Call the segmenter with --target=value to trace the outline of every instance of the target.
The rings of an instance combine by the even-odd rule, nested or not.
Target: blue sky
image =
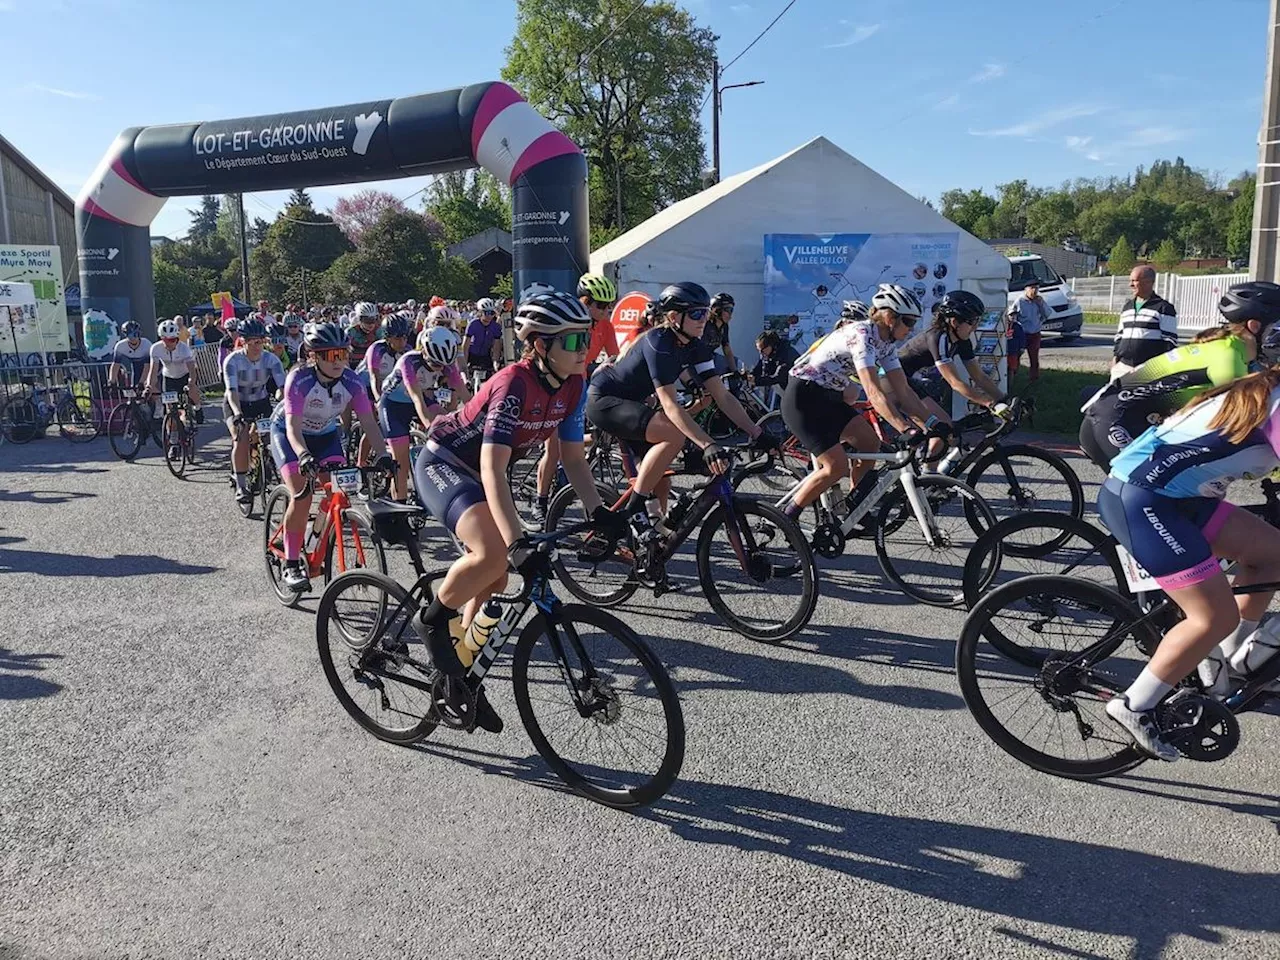
[[[798,0],[772,31],[724,75],[725,84],[763,79],[763,86],[726,92],[722,127],[722,166],[726,175],[760,164],[821,133],[912,193],[935,198],[949,186],[986,187],[1020,177],[1041,185],[1128,172],[1137,164],[1182,155],[1191,165],[1232,175],[1256,165],[1267,30],[1267,0],[1102,0],[1014,5],[993,0]],[[513,0],[482,0],[461,4],[430,0],[227,0],[215,5],[157,0],[0,0],[0,36],[29,41],[5,44],[6,82],[0,89],[0,131],[74,196],[116,134],[127,126],[230,118],[446,89],[497,77],[514,23]],[[700,22],[718,32],[722,63],[732,58],[782,9],[786,0],[682,0]],[[158,215],[153,234],[185,233],[190,202],[174,199]],[[246,200],[248,212],[270,219],[285,194],[264,194]],[[323,208],[357,186],[312,190]],[[385,185],[402,197],[424,186],[421,179]],[[92,39],[78,39],[77,28],[92,30]]]

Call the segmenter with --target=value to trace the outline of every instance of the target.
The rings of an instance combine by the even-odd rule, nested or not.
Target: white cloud
[[[868,25],[860,25],[855,28],[851,35],[844,40],[839,42],[825,45],[824,49],[832,49],[848,47],[863,42],[881,30],[882,24],[877,23]]]
[[[980,71],[969,78],[969,82],[974,83],[980,83],[999,78],[1005,75],[1006,69],[1005,65],[994,63],[986,63]]]
[[[14,12],[16,9],[16,4],[15,0],[0,0],[0,13],[7,12]]]
[[[1067,136],[1064,140],[1066,147],[1091,161],[1114,165],[1112,158],[1124,153],[1141,150],[1174,142],[1184,139],[1188,136],[1188,131],[1167,127],[1137,127],[1121,138],[1112,142],[1100,144],[1096,142],[1094,136]]]
[[[1081,104],[1068,106],[1044,112],[1033,118],[1007,127],[985,130],[969,130],[970,135],[985,137],[1016,137],[1025,138],[1032,137],[1048,129],[1070,120],[1095,115],[1103,111],[1102,107]]]
[[[1071,150],[1082,155],[1089,160],[1097,162],[1102,162],[1102,156],[1093,145],[1094,136],[1067,136],[1064,143]]]
[[[23,85],[22,89],[28,92],[41,93],[75,100],[96,101],[102,99],[98,95],[89,93],[56,88],[33,82],[28,82]],[[0,0],[1,4],[5,0]]]

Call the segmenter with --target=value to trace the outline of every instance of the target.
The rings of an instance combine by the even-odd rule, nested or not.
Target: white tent
[[[764,235],[772,233],[928,233],[960,230],[954,224],[821,136],[780,157],[737,175],[669,207],[591,254],[590,270],[612,276],[622,293],[637,289],[654,295],[668,282],[695,279],[712,292],[728,291],[738,303],[732,333],[732,349],[743,359],[755,357],[754,338],[762,328],[764,301]],[[960,231],[957,266],[962,288],[980,294],[992,309],[1004,309],[1010,268],[1008,260],[973,235]]]

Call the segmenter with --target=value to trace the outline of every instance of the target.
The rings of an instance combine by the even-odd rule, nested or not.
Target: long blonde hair
[[[1270,367],[1262,371],[1246,376],[1229,384],[1214,388],[1196,397],[1183,407],[1181,412],[1189,411],[1200,404],[1220,396],[1224,398],[1220,408],[1208,425],[1216,430],[1231,444],[1240,444],[1266,421],[1270,413],[1271,392],[1280,384],[1280,367]]]

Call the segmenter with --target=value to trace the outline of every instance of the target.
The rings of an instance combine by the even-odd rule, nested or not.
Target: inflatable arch
[[[513,189],[513,287],[518,292],[537,280],[571,292],[588,262],[587,168],[581,150],[506,85],[492,81],[441,92],[329,108],[223,121],[130,128],[118,136],[75,201],[82,304],[87,323],[93,310],[117,325],[134,318],[154,337],[155,313],[149,226],[168,197],[262,191],[427,175],[482,165]]]

